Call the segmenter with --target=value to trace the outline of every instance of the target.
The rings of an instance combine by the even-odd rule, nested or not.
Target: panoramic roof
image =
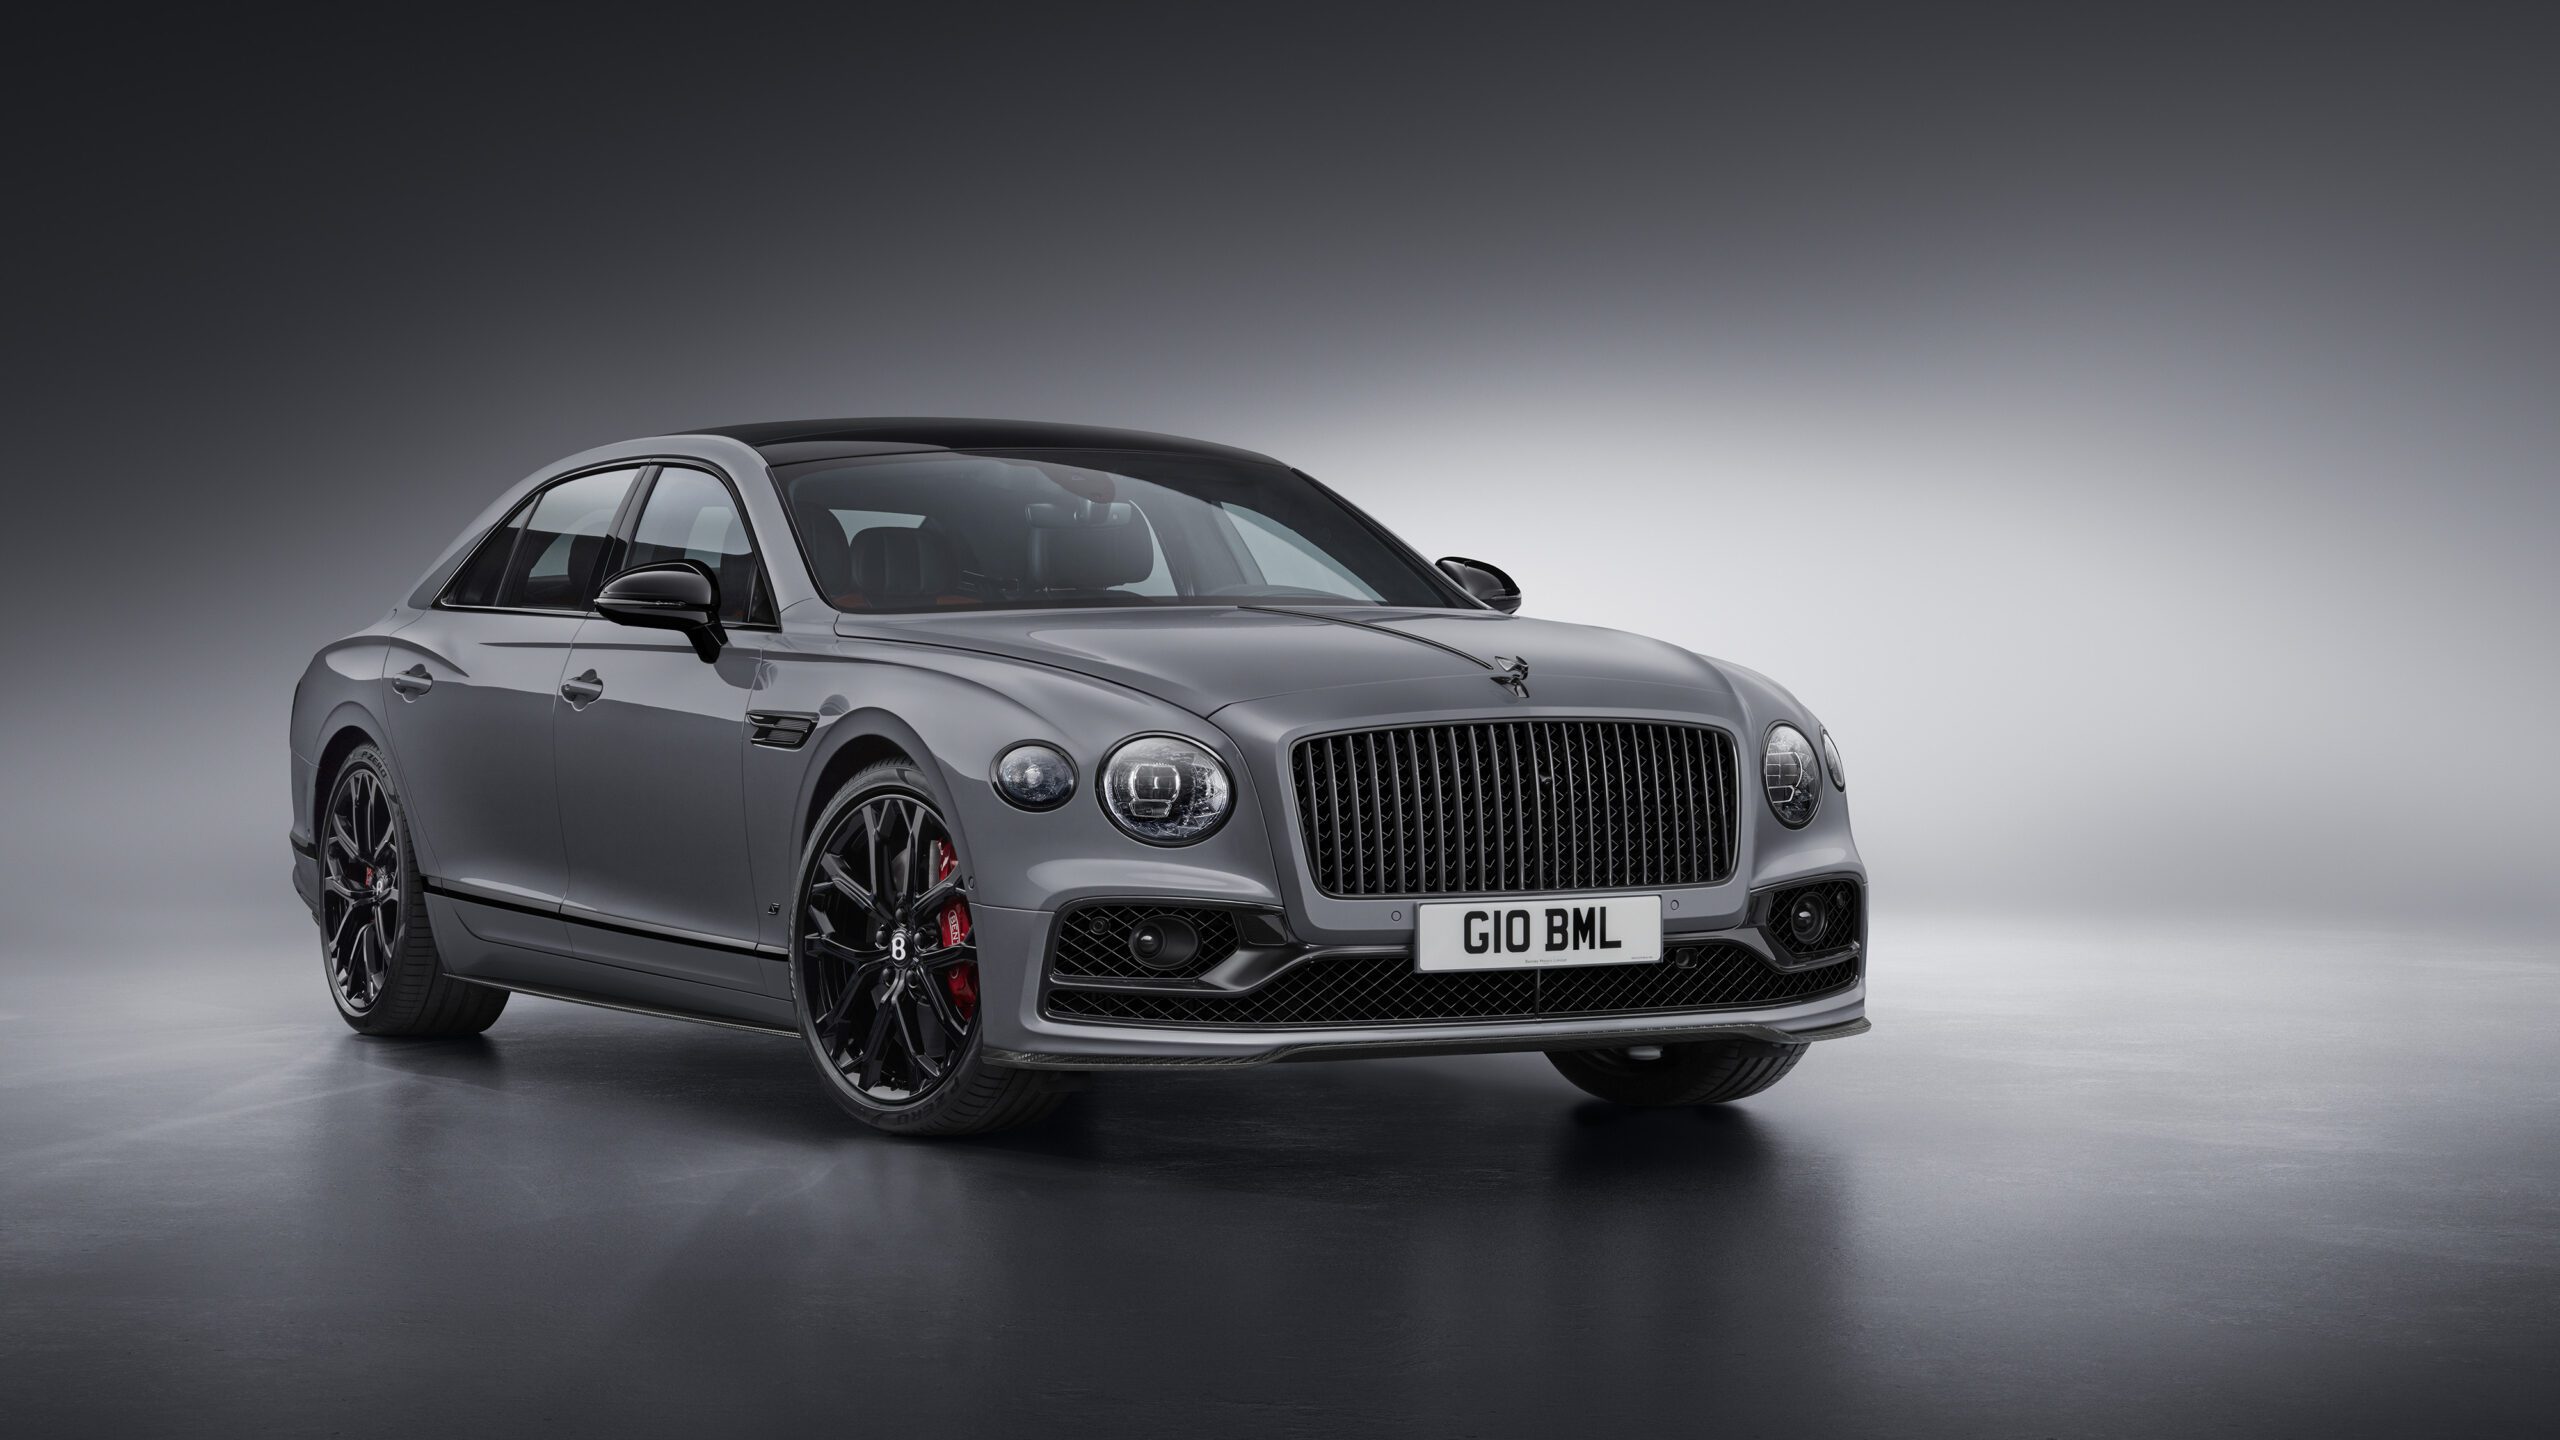
[[[711,434],[732,438],[759,449],[816,442],[858,442],[926,445],[954,449],[1018,449],[1063,448],[1170,452],[1274,463],[1268,456],[1230,446],[1158,433],[1046,422],[964,418],[912,417],[904,418],[850,418],[772,421],[696,428],[682,433]]]

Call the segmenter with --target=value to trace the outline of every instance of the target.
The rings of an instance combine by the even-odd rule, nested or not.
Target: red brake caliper
[[[945,984],[963,1020],[972,1018],[977,1004],[977,968],[974,961],[962,961],[945,971]],[[954,899],[946,904],[939,917],[942,946],[949,947],[965,943],[972,931],[966,900]],[[935,843],[937,882],[950,876],[957,868],[956,854],[947,841],[936,839]]]

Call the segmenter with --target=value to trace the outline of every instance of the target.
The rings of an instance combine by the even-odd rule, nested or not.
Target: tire
[[[484,1032],[504,1010],[509,992],[447,976],[440,962],[405,812],[385,757],[370,744],[352,752],[333,775],[317,820],[322,885],[319,917],[324,978],[341,1017],[355,1031],[371,1036],[458,1037]]]
[[[957,842],[917,770],[902,760],[875,763],[851,779],[822,813],[803,852],[789,968],[793,1003],[805,1049],[835,1103],[863,1123],[892,1134],[947,1136],[990,1132],[1038,1120],[1060,1103],[1071,1076],[995,1066],[983,1059],[977,999],[975,938],[967,923],[968,877],[959,870]]]
[[[1756,1094],[1776,1084],[1796,1066],[1808,1046],[1734,1037],[1674,1045],[1546,1052],[1551,1063],[1568,1081],[1597,1098],[1623,1105],[1645,1107],[1689,1107],[1728,1102]]]

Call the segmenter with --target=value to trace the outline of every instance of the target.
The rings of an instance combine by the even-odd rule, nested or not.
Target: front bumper
[[[1241,1067],[1284,1061],[1441,1053],[1486,1053],[1680,1042],[1731,1036],[1791,1044],[1851,1036],[1868,1030],[1862,954],[1856,980],[1820,994],[1758,1007],[1516,1018],[1261,1027],[1112,1022],[1057,1016],[1043,1003],[1054,912],[979,906],[973,912],[981,956],[1018,962],[981,965],[984,1042],[990,1060],[1018,1068],[1064,1069]],[[1740,927],[1668,934],[1666,944],[1737,945],[1765,955],[1769,946],[1754,929]]]

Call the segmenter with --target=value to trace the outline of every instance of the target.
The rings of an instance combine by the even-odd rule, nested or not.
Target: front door
[[[769,622],[769,599],[741,511],[725,481],[705,471],[671,466],[656,473],[644,494],[621,567],[690,559],[706,565],[718,580],[728,641],[714,662],[704,662],[682,636],[590,618],[579,631],[559,682],[563,701],[552,739],[569,876],[565,914],[580,955],[608,963],[737,988],[768,991],[780,968],[757,954],[756,890],[748,860],[743,780],[749,703]]]
[[[606,561],[614,520],[640,469],[625,468],[571,477],[534,494],[478,546],[435,605],[399,632],[385,678],[385,706],[396,768],[425,876],[459,891],[524,909],[496,913],[499,938],[552,947],[565,943],[558,922],[533,913],[554,909],[565,895],[568,873],[550,757],[558,683]]]

